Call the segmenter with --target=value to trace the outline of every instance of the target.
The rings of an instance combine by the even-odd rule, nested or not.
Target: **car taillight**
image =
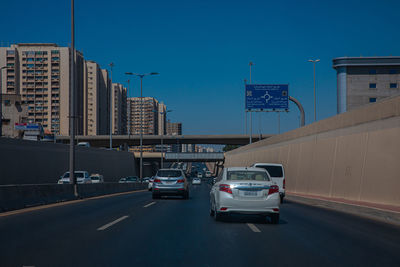
[[[154,183],[161,183],[161,180],[159,179],[154,179]]]
[[[283,179],[283,189],[285,189],[285,179]]]
[[[184,179],[180,179],[176,181],[178,182],[176,183],[184,183]]]
[[[274,193],[278,193],[279,191],[279,187],[276,185],[271,185],[269,189],[268,195],[269,193],[269,195]]]
[[[232,189],[231,191],[230,185],[226,184],[221,184],[219,187],[219,191],[220,191],[232,194]]]

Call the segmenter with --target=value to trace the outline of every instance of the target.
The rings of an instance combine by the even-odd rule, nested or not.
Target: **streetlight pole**
[[[130,139],[131,129],[131,111],[130,113],[131,107],[130,109],[131,104],[129,100],[130,105],[129,103],[129,114],[127,110],[128,122],[128,139]],[[128,85],[127,92],[127,100],[129,97],[130,81],[130,80],[129,78],[127,81]]]
[[[73,185],[75,197],[78,197],[77,185],[74,172],[75,166],[75,74],[75,47],[74,24],[74,0],[71,0],[71,49],[70,82],[70,109],[69,113],[70,133],[70,143],[69,163],[69,167],[70,181]]]
[[[250,134],[249,143],[252,144],[252,113],[250,110]],[[251,73],[252,67],[254,64],[254,63],[250,61],[249,63],[250,71],[249,84],[252,84],[251,77]]]
[[[113,118],[112,113],[113,115],[112,108],[112,100],[113,90],[112,73],[114,65],[112,62],[108,64],[110,68],[110,77],[111,81],[110,96],[110,102],[109,106],[110,110],[110,129],[109,133],[110,137],[109,144],[109,148],[112,149],[112,126]]]
[[[140,78],[140,94],[141,102],[140,100],[141,105],[140,110],[140,178],[141,181],[143,177],[143,102],[142,85],[143,77],[150,75],[157,75],[160,73],[155,72],[143,74],[140,74],[129,72],[124,73],[127,75],[134,75]]]
[[[245,106],[245,113],[244,111],[245,115],[245,135],[249,134],[247,132],[247,116],[246,101],[246,93],[247,95],[246,86],[247,80],[245,77],[244,81],[245,95],[244,94]]]
[[[2,109],[2,93],[3,95],[2,88],[2,75],[3,69],[6,69],[7,67],[8,66],[4,66],[0,68],[0,139],[2,136],[2,120],[3,116]]]
[[[314,82],[314,123],[316,120],[316,63],[320,61],[320,59],[312,60],[311,59],[307,61],[313,63]]]
[[[163,167],[164,151],[163,137],[164,135],[164,128],[163,131],[161,134],[161,160],[160,158],[161,162],[161,170]],[[165,115],[170,112],[172,112],[172,110],[168,110],[164,112],[160,112],[160,115]]]

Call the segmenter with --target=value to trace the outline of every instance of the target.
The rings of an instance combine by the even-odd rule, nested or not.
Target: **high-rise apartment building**
[[[107,105],[109,96],[108,80],[108,72],[104,70],[101,70],[100,66],[94,61],[85,61],[84,82],[84,98],[83,135],[103,135],[108,134],[109,117],[108,113],[109,109]]]
[[[400,57],[391,57],[343,57],[333,59],[333,67],[337,72],[337,113],[342,113],[364,105],[378,101],[384,98],[400,94]]]
[[[144,98],[136,97],[128,98],[127,103],[128,124],[130,125],[130,134],[139,135],[141,131],[141,128],[144,135],[158,135],[158,102],[155,98],[151,97],[142,97]],[[141,107],[143,104],[143,122],[141,127]]]
[[[127,126],[127,91],[125,87],[121,84],[119,83],[112,83],[112,113],[113,119],[112,124],[113,134],[120,134],[118,135],[126,134]]]
[[[43,44],[29,43],[31,44],[16,44],[9,47],[0,47],[0,66],[8,66],[1,71],[2,81],[2,94],[20,94],[22,102],[28,105],[28,122],[37,123],[42,124],[44,129],[58,135],[69,135],[70,85],[70,49],[67,47],[60,47],[56,44],[47,43]],[[83,134],[83,86],[84,60],[82,54],[77,51],[75,61],[75,87],[76,93],[75,108],[77,120],[76,121],[76,134]]]

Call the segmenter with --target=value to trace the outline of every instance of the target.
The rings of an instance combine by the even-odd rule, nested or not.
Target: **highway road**
[[[150,192],[140,192],[84,201],[76,203],[6,216],[0,216],[0,266],[269,266],[400,266],[400,228],[354,216],[286,201],[281,207],[281,219],[279,225],[272,225],[259,218],[250,216],[237,216],[218,223],[208,214],[209,202],[209,185],[192,186],[190,200],[170,198],[153,201]]]

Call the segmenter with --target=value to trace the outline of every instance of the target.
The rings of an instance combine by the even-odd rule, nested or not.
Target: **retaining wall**
[[[4,138],[0,138],[0,185],[15,184],[33,184],[56,183],[60,176],[69,169],[69,145]],[[122,177],[137,174],[134,155],[132,153],[121,151],[108,150],[97,148],[89,148],[76,146],[75,169],[87,171],[91,174],[94,173],[99,173],[103,175],[106,182],[113,182],[117,181]]]
[[[400,206],[400,97],[395,97],[329,118],[311,125],[288,132],[226,153],[225,166],[248,166],[256,162],[274,162],[283,164],[286,172],[286,190],[290,192],[329,197]]]

